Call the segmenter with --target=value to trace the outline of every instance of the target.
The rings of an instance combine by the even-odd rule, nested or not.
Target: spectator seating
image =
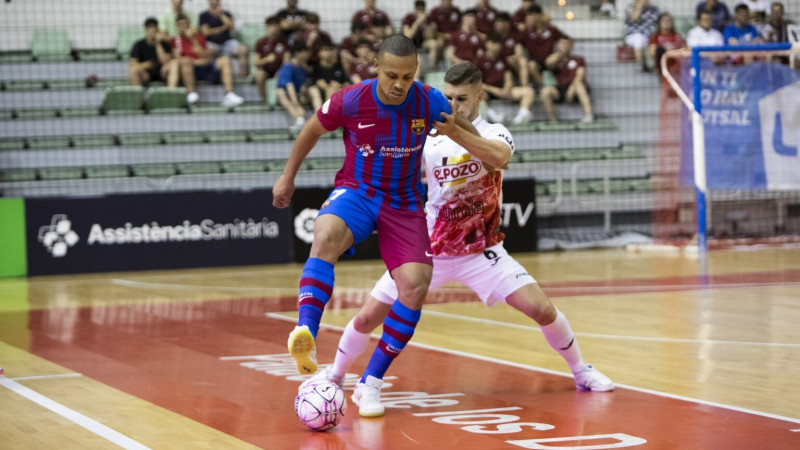
[[[34,30],[31,42],[31,54],[36,61],[66,61],[72,59],[72,50],[69,37],[67,31],[56,29],[39,29]]]

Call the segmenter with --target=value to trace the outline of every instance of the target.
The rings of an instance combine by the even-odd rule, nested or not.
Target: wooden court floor
[[[81,275],[0,280],[0,406],[0,449],[164,448],[372,449],[441,448],[476,449],[522,448],[798,449],[800,441],[800,249],[717,250],[709,255],[707,276],[700,276],[698,259],[692,255],[604,250],[516,255],[570,320],[585,358],[618,383],[613,393],[576,392],[565,363],[546,343],[536,324],[503,304],[487,309],[474,295],[455,283],[431,293],[414,340],[388,372],[383,396],[388,408],[384,419],[361,419],[352,403],[343,423],[326,433],[307,432],[294,416],[292,405],[296,386],[302,381],[286,353],[285,341],[296,317],[296,293],[301,265]],[[381,262],[342,262],[337,266],[334,296],[326,311],[318,341],[320,363],[331,363],[341,331],[384,270]],[[372,345],[349,375],[346,390],[366,364]]]

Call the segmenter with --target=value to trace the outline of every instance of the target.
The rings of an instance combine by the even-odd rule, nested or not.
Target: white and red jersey
[[[432,252],[434,257],[453,257],[482,252],[487,248],[502,242],[505,236],[500,230],[502,191],[502,171],[489,172],[484,164],[465,149],[447,137],[438,136],[427,139],[424,149],[424,161],[428,185],[428,199],[425,207]],[[513,152],[515,148],[512,136],[502,124],[491,124],[479,117],[472,122],[482,137],[503,142]]]

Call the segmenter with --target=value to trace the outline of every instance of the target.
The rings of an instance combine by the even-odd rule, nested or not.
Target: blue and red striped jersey
[[[434,121],[442,121],[441,112],[451,114],[451,109],[444,95],[436,89],[418,82],[413,83],[404,102],[398,105],[387,105],[378,100],[376,78],[343,89],[332,96],[317,112],[317,116],[323,126],[330,131],[343,126],[343,140],[345,147],[345,162],[335,179],[335,187],[345,186],[361,190],[371,197],[379,195],[393,208],[404,210],[421,210],[425,189],[421,181],[422,148]]]

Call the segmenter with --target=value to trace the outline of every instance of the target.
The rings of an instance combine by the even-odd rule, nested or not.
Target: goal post
[[[709,169],[707,165],[707,142],[725,147],[725,152],[737,146],[726,140],[736,139],[737,133],[757,133],[762,127],[763,118],[758,115],[759,107],[763,108],[758,92],[749,91],[746,84],[740,87],[742,91],[708,89],[708,83],[737,83],[736,71],[749,71],[747,79],[754,80],[759,89],[778,89],[794,85],[798,88],[787,91],[791,98],[782,100],[783,116],[778,112],[772,126],[780,130],[781,137],[769,142],[768,135],[762,140],[752,136],[752,142],[741,144],[748,147],[745,151],[754,154],[761,151],[767,159],[767,153],[783,153],[778,156],[791,156],[793,147],[799,170],[800,158],[796,153],[795,131],[785,132],[791,128],[800,126],[800,106],[800,71],[768,60],[776,56],[783,57],[800,52],[800,43],[773,43],[772,44],[732,45],[673,50],[665,53],[661,61],[661,71],[669,86],[688,110],[691,133],[681,133],[681,145],[691,145],[691,168],[696,210],[695,215],[696,231],[694,240],[700,253],[709,249],[709,212],[710,204],[709,187],[745,191],[765,190],[771,192],[796,190],[800,195],[800,170],[795,173],[785,172],[781,183],[775,184],[747,179],[737,180],[732,175],[737,172],[731,169],[724,179],[716,176],[716,185],[709,183]],[[683,64],[690,63],[687,77],[684,73],[683,86],[668,69],[679,58]],[[716,124],[723,121],[739,121],[738,127],[713,127],[715,133],[707,136],[707,123]],[[727,104],[732,105],[727,111],[710,111],[704,116],[704,104]],[[718,60],[728,59],[739,60],[739,65],[713,63],[710,59]],[[740,63],[753,58],[758,62],[750,66]],[[686,154],[680,165],[689,164]],[[786,113],[786,105],[792,105],[790,113]],[[790,136],[790,142],[785,142],[784,135]],[[718,156],[713,162],[717,164],[721,161]],[[767,177],[758,173],[754,178]],[[714,80],[721,75],[723,80]],[[737,162],[733,157],[731,165]]]

